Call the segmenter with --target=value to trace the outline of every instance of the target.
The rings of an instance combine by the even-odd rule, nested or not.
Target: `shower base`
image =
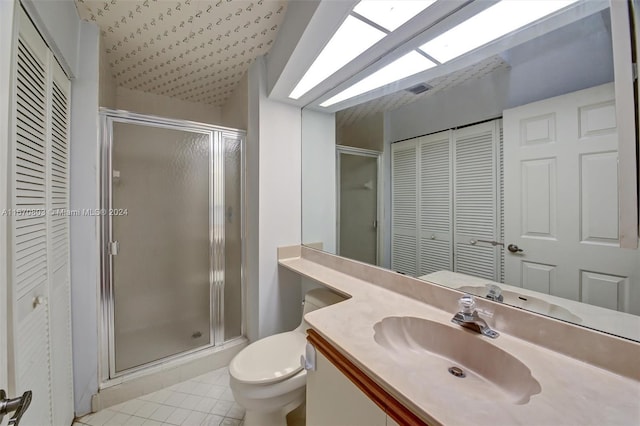
[[[118,404],[133,398],[171,386],[175,384],[228,365],[233,357],[248,344],[248,340],[242,337],[226,342],[219,346],[207,348],[174,358],[149,367],[108,380],[100,384],[99,392],[92,396],[91,405],[93,412]],[[77,413],[77,415],[84,415],[89,413]]]
[[[125,332],[120,332],[115,342],[115,360],[116,374],[120,374],[121,372],[185,352],[191,351],[200,348],[204,348],[210,345],[209,318],[193,318],[180,321],[174,321],[170,323],[158,324],[151,327],[135,329]]]

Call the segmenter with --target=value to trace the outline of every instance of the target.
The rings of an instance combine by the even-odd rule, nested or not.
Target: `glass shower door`
[[[117,242],[117,254],[112,252],[112,290],[113,346],[112,369],[116,374],[167,357],[213,344],[213,334],[211,325],[212,297],[212,261],[210,237],[212,192],[211,177],[213,137],[211,132],[195,132],[135,123],[113,121],[111,153],[111,239]]]
[[[225,246],[224,253],[224,260],[225,268],[223,300],[223,326],[222,333],[226,341],[243,335],[242,320],[243,311],[242,304],[242,265],[243,261],[242,238],[243,231],[242,222],[242,199],[243,195],[242,188],[242,139],[237,135],[221,134],[221,142],[223,154],[224,184],[224,206],[225,210],[224,225]]]
[[[354,150],[344,152],[341,147],[338,154],[339,207],[338,216],[339,228],[338,251],[339,255],[345,257],[375,265],[378,260],[378,154]]]

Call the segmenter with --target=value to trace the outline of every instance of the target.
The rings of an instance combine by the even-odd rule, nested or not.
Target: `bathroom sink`
[[[582,322],[581,318],[575,315],[567,309],[557,305],[538,298],[519,294],[508,290],[502,290],[501,294],[504,298],[503,303],[559,319],[578,324]],[[484,286],[466,286],[456,289],[467,293],[485,297],[487,294],[487,288]]]
[[[392,356],[412,371],[413,380],[421,380],[422,376],[427,384],[453,390],[459,396],[465,395],[475,399],[501,400],[515,404],[526,404],[532,396],[542,391],[540,385],[526,365],[512,355],[489,342],[486,337],[468,330],[416,317],[387,317],[374,325],[374,338],[377,343],[389,351]]]

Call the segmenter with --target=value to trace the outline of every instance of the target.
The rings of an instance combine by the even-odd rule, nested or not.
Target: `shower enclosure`
[[[244,132],[197,123],[102,109],[101,113],[102,125],[102,155],[101,211],[87,213],[100,215],[102,230],[102,252],[103,380],[107,380],[190,353],[212,347],[243,335],[243,253],[242,244],[243,154]]]

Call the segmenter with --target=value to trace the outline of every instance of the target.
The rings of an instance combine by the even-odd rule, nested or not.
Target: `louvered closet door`
[[[499,239],[498,212],[499,201],[497,191],[497,172],[499,121],[497,120],[456,130],[453,135],[454,141],[454,211],[455,254],[454,263],[455,271],[496,281],[500,279],[499,267],[500,259],[500,249],[488,243]]]
[[[418,237],[417,228],[418,217],[417,210],[418,194],[417,190],[418,166],[418,149],[416,140],[411,140],[392,144],[392,232],[391,265],[392,269],[411,276],[416,276],[418,271],[417,259],[418,253]]]
[[[419,150],[419,256],[418,262],[419,266],[418,276],[442,270],[452,270],[452,235],[451,212],[452,205],[451,196],[451,130],[418,138]]]
[[[24,209],[24,214],[13,215],[13,272],[11,281],[14,311],[15,395],[32,389],[33,397],[31,406],[22,419],[22,425],[50,425],[52,421],[50,375],[48,259],[47,204],[47,159],[48,155],[47,118],[48,100],[47,96],[48,52],[47,47],[22,13],[20,23],[20,33],[17,47],[15,141],[13,148],[13,209]]]
[[[49,180],[48,203],[50,211],[48,216],[49,234],[49,258],[51,341],[51,356],[52,412],[54,425],[67,425],[72,423],[74,418],[73,395],[71,318],[69,224],[69,150],[70,82],[56,61],[51,61],[50,97],[50,137],[48,170]]]
[[[11,263],[10,293],[12,298],[13,314],[11,343],[14,359],[10,368],[15,373],[12,394],[18,395],[29,389],[33,392],[32,404],[22,419],[21,425],[70,424],[73,419],[73,409],[69,281],[68,219],[66,215],[54,216],[50,210],[55,207],[68,208],[68,165],[69,83],[45,44],[25,14],[21,12],[16,53],[14,100],[14,139],[12,145],[12,170]]]
[[[498,152],[498,198],[498,209],[499,213],[497,226],[499,230],[499,241],[504,243],[497,247],[499,255],[498,275],[499,277],[498,282],[503,283],[505,282],[505,256],[506,248],[504,244],[505,240],[505,213],[504,170],[504,130],[503,121],[499,119]]]

